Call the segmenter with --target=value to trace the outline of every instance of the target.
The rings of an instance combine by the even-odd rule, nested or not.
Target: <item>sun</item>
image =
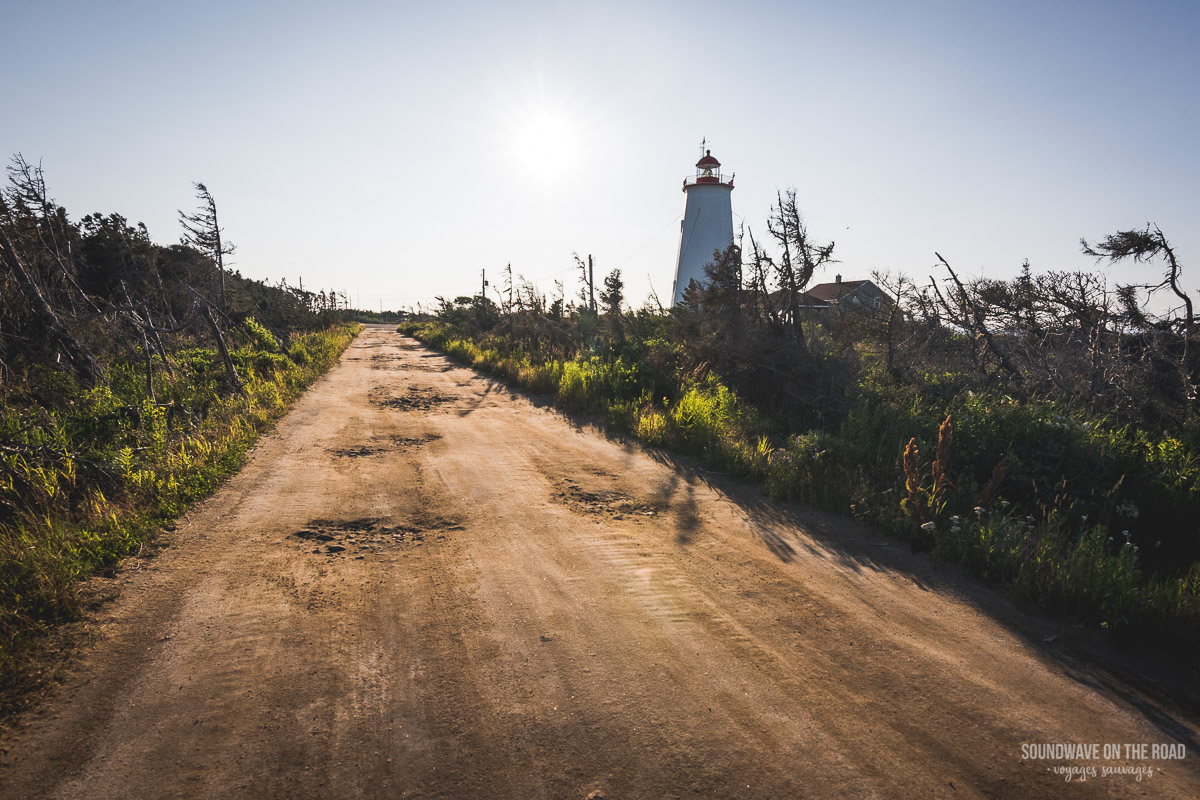
[[[526,111],[513,120],[508,145],[509,153],[515,167],[522,176],[545,185],[556,184],[575,175],[580,165],[583,149],[583,132],[575,119],[564,110],[547,107],[538,107]]]

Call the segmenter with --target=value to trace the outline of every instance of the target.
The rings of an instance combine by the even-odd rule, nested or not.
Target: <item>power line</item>
[[[672,225],[680,220],[683,215],[677,215],[673,218],[648,240],[622,261],[614,268],[618,269],[631,260],[635,256],[656,240]]]

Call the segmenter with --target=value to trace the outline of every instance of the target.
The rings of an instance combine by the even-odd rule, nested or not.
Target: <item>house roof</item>
[[[819,307],[827,305],[826,301],[814,295],[810,292],[799,292],[797,299],[798,306],[804,306]]]
[[[867,283],[866,279],[855,281],[844,281],[832,283],[822,283],[807,290],[808,294],[822,303],[828,303],[836,301]]]
[[[810,293],[806,291],[799,291],[796,296],[796,306],[801,308],[808,307],[824,308],[828,306],[828,302],[815,297]],[[768,294],[769,301],[772,306],[776,308],[783,308],[786,301],[786,290],[775,290]]]
[[[848,302],[852,303],[864,303],[869,306],[892,302],[871,280],[858,280],[820,284],[808,290],[798,291],[795,296],[795,308],[828,309],[866,286],[865,291]],[[767,293],[768,302],[774,309],[782,309],[789,305],[786,290],[778,289]]]

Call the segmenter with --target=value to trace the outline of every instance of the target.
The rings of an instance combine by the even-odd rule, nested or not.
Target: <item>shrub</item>
[[[953,371],[928,373],[913,386],[901,386],[871,371],[864,372],[839,422],[785,434],[790,419],[766,417],[713,374],[679,376],[676,347],[663,341],[626,343],[620,351],[558,359],[494,334],[476,343],[438,322],[407,328],[429,345],[439,346],[459,360],[536,391],[553,391],[560,406],[604,414],[610,423],[649,444],[689,452],[708,465],[759,480],[767,493],[849,513],[932,549],[936,558],[961,563],[985,579],[1008,584],[1018,599],[1109,627],[1126,638],[1152,636],[1155,645],[1200,655],[1200,566],[1175,577],[1164,554],[1170,549],[1178,563],[1191,566],[1200,547],[1200,465],[1185,437],[1200,441],[1200,431],[1159,436],[1043,400],[1017,400],[999,393],[964,391],[966,377]],[[1159,544],[1147,553],[1148,537]]]

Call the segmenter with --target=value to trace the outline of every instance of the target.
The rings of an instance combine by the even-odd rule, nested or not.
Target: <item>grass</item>
[[[334,364],[360,327],[345,325],[293,337],[286,356],[266,329],[251,329],[251,344],[232,353],[246,390],[232,393],[223,388],[223,368],[214,350],[192,347],[173,354],[174,375],[156,374],[155,398],[147,396],[142,364],[118,362],[109,365],[107,385],[85,391],[58,372],[29,375],[21,393],[7,397],[0,424],[0,538],[0,683],[8,700],[31,679],[23,667],[27,650],[46,630],[79,614],[81,579],[131,553],[193,503],[211,493],[240,466],[248,449],[307,387]]]
[[[442,322],[403,325],[400,329],[466,364],[533,391],[549,394],[564,408],[603,414],[609,423],[650,445],[695,456],[707,465],[760,483],[768,494],[855,516],[933,551],[934,558],[963,565],[983,579],[1006,585],[1016,600],[1114,631],[1121,643],[1153,648],[1189,658],[1200,656],[1200,562],[1186,557],[1183,569],[1143,549],[1173,534],[1176,553],[1195,545],[1194,511],[1200,492],[1200,468],[1192,448],[1170,432],[1158,436],[1042,402],[1018,402],[1003,396],[946,396],[934,386],[903,393],[883,382],[864,381],[857,389],[857,404],[836,428],[785,433],[788,421],[767,418],[711,374],[703,380],[679,379],[668,388],[641,363],[583,355],[566,360],[524,351],[499,336],[476,343]],[[935,385],[946,376],[930,375]]]

